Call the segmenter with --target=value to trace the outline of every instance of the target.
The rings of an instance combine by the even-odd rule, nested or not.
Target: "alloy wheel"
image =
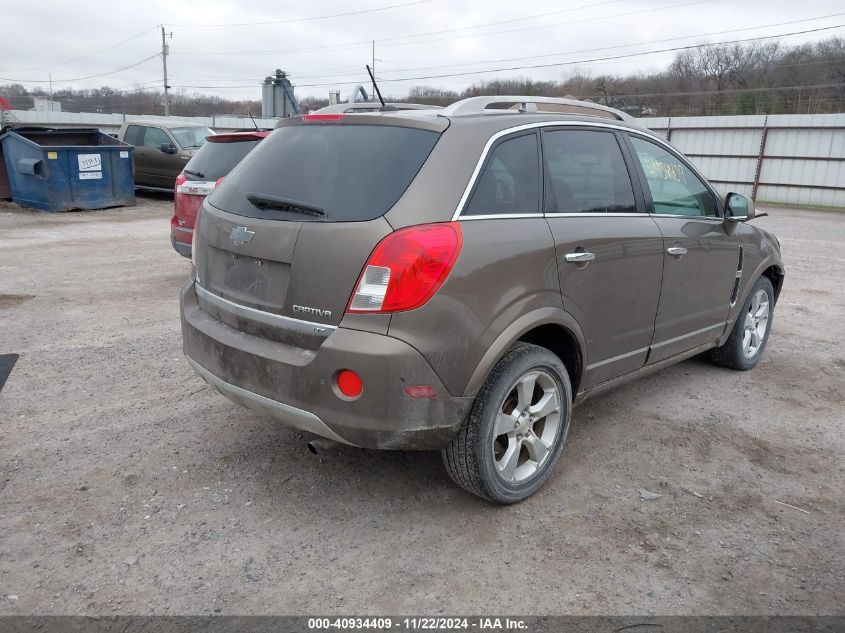
[[[499,476],[508,483],[523,483],[538,473],[549,459],[561,428],[560,390],[557,381],[547,372],[540,370],[531,370],[520,377],[508,391],[496,417],[492,440],[494,465]]]
[[[768,295],[764,289],[760,289],[754,295],[745,317],[743,337],[743,350],[746,357],[751,358],[757,354],[765,338],[769,322],[769,316],[770,316]]]

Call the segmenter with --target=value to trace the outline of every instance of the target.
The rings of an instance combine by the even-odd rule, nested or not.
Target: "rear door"
[[[624,158],[624,142],[614,130],[563,127],[544,130],[542,134],[544,173],[544,211],[554,238],[564,308],[578,320],[587,342],[584,384],[587,388],[643,367],[654,332],[654,321],[659,301],[663,263],[663,240],[657,225],[644,211]]]
[[[735,237],[727,234],[716,195],[682,158],[667,147],[643,136],[629,134],[628,138],[634,155],[649,211],[663,234],[664,260],[663,284],[649,363],[656,362],[718,339],[723,332],[730,308],[730,302],[739,263],[739,244]]]
[[[328,325],[338,325],[362,268],[378,241],[393,230],[382,216],[398,201],[427,158],[445,124],[435,120],[435,129],[366,123],[366,115],[355,115],[348,124],[346,118],[324,122],[320,119],[285,123],[259,144],[207,198],[199,218],[196,256],[200,288],[235,303],[265,312]],[[250,331],[250,325],[242,322],[240,329]],[[270,336],[266,328],[259,333]]]

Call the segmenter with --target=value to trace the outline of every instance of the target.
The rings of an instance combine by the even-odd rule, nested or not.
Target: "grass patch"
[[[759,201],[754,204],[757,207],[788,208],[802,210],[808,210],[829,212],[838,213],[845,213],[845,207],[839,206],[815,205],[785,203],[765,201]]]

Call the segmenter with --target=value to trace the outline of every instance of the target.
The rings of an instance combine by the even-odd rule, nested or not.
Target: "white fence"
[[[646,118],[642,120],[648,127],[662,135],[685,154],[722,192],[736,191],[762,202],[845,207],[845,114],[826,114],[822,115],[794,115]],[[162,117],[115,114],[48,112],[12,110],[13,119],[22,124],[62,127],[96,127],[105,132],[115,133],[124,121],[166,119]],[[252,119],[227,116],[207,117],[169,117],[169,119],[203,124],[222,132],[253,127]],[[273,128],[277,119],[256,119],[258,127]]]
[[[195,117],[166,117],[147,115],[127,115],[122,114],[55,112],[27,110],[11,110],[11,120],[22,125],[36,125],[65,128],[70,127],[95,127],[106,133],[116,133],[124,122],[130,122],[134,120],[161,121],[182,121],[188,123],[202,124],[221,132],[231,131],[236,129],[253,128],[253,120],[248,117],[225,116]],[[258,127],[273,128],[278,119],[264,119],[256,117],[255,122]]]
[[[845,114],[825,114],[821,115],[788,115],[649,118],[641,119],[650,129],[659,133],[687,156],[721,192],[735,191],[753,198],[759,202],[845,207]]]

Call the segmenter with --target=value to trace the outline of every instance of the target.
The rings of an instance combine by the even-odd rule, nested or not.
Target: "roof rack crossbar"
[[[518,112],[534,113],[543,111],[537,104],[550,104],[600,112],[607,116],[608,114],[621,121],[634,121],[633,117],[619,110],[591,102],[564,98],[533,96],[483,96],[467,98],[452,104],[439,113],[445,116],[452,116],[506,112],[513,112],[513,109],[489,108],[493,105],[506,104],[518,104]]]

